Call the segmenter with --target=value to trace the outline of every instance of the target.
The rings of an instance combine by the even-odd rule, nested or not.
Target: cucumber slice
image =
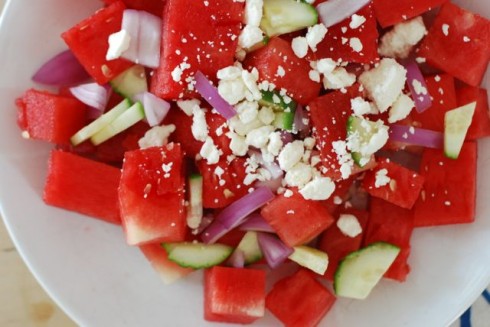
[[[134,95],[148,91],[147,79],[145,69],[142,65],[135,65],[120,74],[111,81],[110,84],[114,90],[116,92],[124,97],[128,98],[133,99]]]
[[[327,269],[329,261],[327,253],[311,247],[305,246],[296,246],[293,253],[288,258],[302,266],[311,270],[318,274],[323,275]]]
[[[121,114],[115,119],[91,137],[91,141],[94,145],[98,145],[104,142],[114,136],[122,132],[135,124],[145,118],[144,107],[138,102],[132,106]]]
[[[182,243],[169,243],[163,244],[164,249],[167,251],[168,259],[176,263],[181,267],[197,269],[208,268],[219,264],[226,260],[230,256],[233,251],[232,247],[217,243],[213,244],[193,243],[184,242]]]
[[[384,242],[378,242],[367,246],[346,256],[339,264],[334,277],[334,287],[335,293],[339,296],[356,299],[365,299],[374,287],[381,279],[385,273],[389,268],[400,252],[400,248],[392,244]]]
[[[356,116],[351,116],[348,120],[346,128],[347,130],[347,138],[348,144],[353,160],[359,167],[363,167],[370,161],[371,155],[383,147],[389,137],[388,128],[381,120],[375,122]]]
[[[238,245],[236,250],[241,250],[244,255],[246,265],[254,263],[262,259],[263,255],[259,245],[257,236],[257,232],[252,231],[248,231],[244,236]]]
[[[87,140],[117,118],[119,116],[131,106],[131,101],[128,99],[124,99],[123,101],[113,108],[83,128],[70,138],[71,143],[75,146]]]
[[[463,145],[469,126],[471,125],[476,106],[476,101],[446,112],[444,122],[445,126],[444,131],[444,152],[447,157],[453,159],[457,159]]]
[[[284,99],[285,98],[275,91],[261,91],[263,97],[258,101],[260,106],[270,107],[275,113],[275,118],[273,122],[273,126],[285,130],[292,131],[294,122],[295,113],[297,105],[296,101],[290,100],[287,104]]]
[[[190,192],[189,201],[189,205],[187,215],[187,224],[190,228],[194,229],[198,228],[202,220],[203,214],[203,177],[198,174],[192,174],[189,178],[189,194]]]
[[[317,24],[318,20],[318,13],[312,5],[307,3],[294,0],[264,0],[263,7],[263,14],[260,26],[263,31],[270,37],[292,32]]]

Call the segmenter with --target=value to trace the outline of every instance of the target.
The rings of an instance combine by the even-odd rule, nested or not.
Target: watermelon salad
[[[53,143],[43,200],[50,205],[73,211],[122,227],[128,246],[138,246],[165,283],[185,282],[185,276],[201,269],[204,274],[204,317],[205,321],[249,324],[264,316],[267,309],[285,326],[316,326],[340,297],[364,300],[383,277],[401,282],[410,277],[410,239],[414,228],[473,222],[475,217],[477,141],[490,135],[490,124],[487,91],[480,86],[490,58],[490,21],[446,0],[317,0],[104,0],[99,10],[60,35],[68,47],[43,65],[33,76],[34,81],[58,92],[30,89],[17,99],[17,122],[23,138]],[[297,270],[269,287],[265,279],[284,263],[297,265]]]

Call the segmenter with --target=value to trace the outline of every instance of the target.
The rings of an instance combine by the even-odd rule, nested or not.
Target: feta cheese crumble
[[[300,36],[293,39],[291,44],[293,52],[294,52],[296,56],[300,58],[304,58],[307,54],[308,50],[308,43],[306,38],[301,36]]]
[[[306,36],[306,40],[310,48],[313,52],[316,52],[317,48],[316,47],[324,38],[327,32],[327,28],[322,24],[316,24],[316,25],[309,27]]]
[[[155,126],[148,130],[142,138],[138,142],[140,149],[144,149],[152,147],[165,146],[168,142],[168,138],[170,134],[174,132],[176,128],[176,126],[172,124],[168,125]]]
[[[116,33],[111,34],[108,39],[109,47],[106,56],[106,60],[108,61],[120,58],[123,53],[124,52],[129,49],[131,38],[129,34],[126,30],[122,29],[122,30]]]
[[[340,231],[345,235],[349,237],[353,238],[361,234],[362,232],[362,228],[358,220],[354,215],[348,214],[341,214],[336,224]]]
[[[414,46],[421,41],[423,37],[427,34],[427,30],[424,24],[422,17],[419,17],[400,23],[394,26],[394,28],[381,37],[381,44],[379,48],[379,54],[385,57],[400,58],[407,58]]]
[[[375,188],[378,188],[389,184],[391,180],[391,178],[386,174],[388,174],[388,170],[386,169],[381,169],[377,171],[375,175]]]
[[[317,177],[311,181],[304,186],[299,192],[305,199],[310,200],[324,200],[328,199],[335,190],[335,184],[330,178],[326,177]]]
[[[390,123],[394,123],[401,120],[406,118],[410,113],[413,108],[414,108],[415,104],[411,97],[407,96],[407,95],[402,93],[395,102],[391,108],[389,112],[389,116],[388,121]]]

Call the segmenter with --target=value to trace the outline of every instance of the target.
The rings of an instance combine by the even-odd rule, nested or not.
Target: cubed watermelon
[[[374,0],[374,7],[376,18],[382,27],[387,27],[401,22],[419,15],[425,12],[435,8],[448,1],[449,0],[399,0],[395,1],[391,0]]]
[[[204,286],[204,305],[205,319],[208,321],[248,324],[265,315],[266,277],[265,271],[256,269],[247,269],[216,266],[205,271]]]
[[[284,195],[277,195],[275,199],[262,208],[261,214],[277,233],[283,242],[291,247],[307,243],[317,236],[332,224],[334,220],[325,207],[319,201],[305,200],[301,194],[294,192],[292,196],[288,197]]]
[[[121,223],[118,201],[118,187],[121,174],[119,169],[105,164],[81,157],[71,153],[57,150],[53,150],[51,153],[48,166],[48,173],[44,190],[43,198],[46,203],[55,206],[80,213],[112,223],[117,224]]]
[[[87,107],[75,98],[56,95],[45,91],[41,91],[30,89],[20,98],[16,101],[18,112],[18,124],[23,130],[27,132],[29,138],[59,144],[69,144],[71,137],[87,123]]]
[[[151,13],[156,16],[161,17],[163,13],[164,7],[166,0],[122,0],[127,7],[133,9],[139,10],[143,10]],[[103,0],[106,5],[110,5],[121,0]]]
[[[418,55],[425,58],[429,64],[450,74],[462,81],[472,86],[477,86],[479,85],[486,70],[490,57],[490,21],[476,14],[470,12],[450,2],[442,6],[434,22],[427,35],[420,46],[420,50]]]
[[[301,269],[292,275],[284,278],[276,283],[266,297],[266,306],[285,326],[292,327],[296,327],[317,326],[321,320],[333,305],[336,300],[335,296],[306,270]]]
[[[99,84],[105,84],[134,64],[124,59],[119,59],[108,61],[106,59],[106,55],[109,47],[108,38],[111,34],[118,32],[121,28],[123,12],[126,8],[123,2],[117,1],[109,6],[98,11],[88,18],[82,21],[67,31],[62,34],[62,38],[85,69]]]
[[[312,81],[309,77],[309,73],[311,69],[307,60],[299,58],[294,54],[290,43],[278,37],[271,39],[267,45],[249,54],[244,62],[244,66],[251,70],[254,66],[259,71],[259,80],[265,80],[274,84],[277,90],[285,89],[288,95],[301,104],[306,104],[318,96],[321,88],[320,83]],[[284,70],[284,74],[278,73],[281,69]]]
[[[447,158],[441,150],[427,149],[423,152],[420,174],[425,177],[425,183],[419,198],[414,207],[415,217],[415,226],[428,226],[463,223],[468,223],[474,221],[475,216],[477,153],[477,146],[475,142],[465,142],[457,160]]]
[[[243,2],[231,0],[197,1],[191,0],[168,0],[165,9],[163,17],[161,59],[159,67],[154,73],[151,85],[151,91],[158,96],[167,99],[175,99],[185,97],[195,96],[192,83],[194,73],[199,70],[212,80],[216,80],[216,74],[219,69],[232,65],[238,41],[244,8]],[[182,74],[171,74],[175,71]]]
[[[122,174],[119,189],[119,200],[123,225],[126,235],[127,243],[131,245],[139,245],[154,242],[175,242],[184,241],[186,234],[186,220],[184,203],[185,183],[182,164],[183,160],[183,155],[179,145],[172,143],[162,147],[154,147],[142,150],[137,150],[126,152],[122,170]]]

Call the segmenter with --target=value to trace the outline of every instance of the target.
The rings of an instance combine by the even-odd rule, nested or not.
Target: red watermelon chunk
[[[382,159],[374,169],[366,173],[363,183],[363,187],[371,196],[383,199],[400,207],[408,209],[412,208],[418,197],[424,183],[424,177],[411,170],[406,168],[387,159]],[[388,176],[389,182],[384,185],[376,185],[377,182],[381,183],[380,175],[382,174],[382,170],[386,172],[385,176]]]
[[[44,190],[43,200],[48,204],[103,220],[115,224],[120,224],[121,220],[119,212],[118,199],[117,191],[121,174],[119,169],[111,166],[78,156],[74,154],[57,150],[53,150],[49,159],[48,174]]]
[[[399,254],[384,276],[396,280],[401,281],[405,280],[410,270],[407,260],[410,252],[410,240],[414,226],[414,218],[413,211],[402,208],[380,199],[376,198],[372,198],[370,206],[370,216],[364,238],[364,245],[368,245],[375,242],[384,241],[398,246],[402,249]]]
[[[244,66],[251,70],[254,66],[259,71],[259,80],[265,80],[274,84],[277,90],[285,89],[287,94],[301,104],[306,104],[319,95],[321,86],[320,83],[312,81],[309,77],[310,66],[307,60],[299,58],[295,55],[291,47],[291,43],[277,37],[271,39],[267,45],[249,54],[244,62]],[[277,74],[281,67],[284,70],[285,74]]]
[[[165,284],[170,284],[187,275],[194,271],[194,269],[184,268],[180,266],[174,262],[169,260],[168,257],[167,251],[162,247],[160,243],[141,245],[140,249],[144,255],[151,264],[154,269],[159,275]]]
[[[249,324],[265,315],[266,275],[264,270],[223,267],[216,266],[205,271],[204,284],[204,318],[208,321],[234,323],[245,324]]]
[[[490,57],[490,21],[476,14],[469,12],[449,2],[443,5],[427,35],[420,46],[419,56],[426,58],[429,64],[450,74],[462,81],[472,86],[477,86],[479,85],[486,70]]]
[[[129,8],[139,10],[143,10],[148,12],[159,17],[161,17],[163,13],[164,7],[166,0],[122,0],[125,5]],[[121,0],[103,0],[106,5],[109,5],[117,2]]]
[[[321,320],[331,308],[336,300],[335,296],[306,270],[300,269],[293,275],[282,279],[276,283],[266,297],[266,306],[285,326],[294,327],[317,326]]]
[[[199,70],[215,81],[217,70],[233,64],[238,41],[244,8],[244,3],[232,0],[199,1],[189,0],[168,0],[163,17],[162,44],[160,67],[155,71],[151,84],[151,92],[164,99],[174,99],[194,96],[192,81],[194,73]],[[182,72],[180,77],[175,80],[171,73],[175,71]]]
[[[303,198],[301,194],[294,192],[292,196],[288,197],[282,195],[278,195],[261,210],[261,214],[277,233],[283,242],[291,247],[307,243],[317,236],[332,224],[334,220],[325,207],[318,201],[307,200]]]
[[[470,126],[466,135],[466,140],[475,140],[479,138],[490,136],[490,124],[488,100],[488,95],[486,90],[481,88],[475,87],[467,86],[457,90],[457,94],[458,106],[462,106],[475,101],[477,102],[471,125]]]
[[[93,15],[79,23],[67,31],[62,34],[62,38],[85,69],[99,84],[105,84],[134,64],[124,59],[119,59],[108,61],[106,59],[106,54],[109,48],[108,37],[112,34],[118,32],[121,28],[123,12],[126,8],[123,2],[118,1],[111,5],[98,11]]]
[[[226,158],[222,158],[217,164],[209,165],[204,159],[197,162],[198,169],[203,177],[203,208],[222,208],[227,206],[247,194],[248,194],[248,189],[253,185],[244,185],[244,181],[246,174],[246,160],[242,158],[235,158],[232,162],[228,162]]]
[[[444,116],[447,111],[454,109],[458,106],[457,102],[454,78],[448,74],[441,74],[428,77],[425,78],[428,92],[432,99],[432,106],[420,114],[415,110],[411,111],[410,117],[413,121],[415,126],[431,130],[442,132],[444,131]]]
[[[352,114],[351,103],[351,99],[359,95],[358,86],[353,86],[345,93],[338,91],[331,92],[315,99],[308,104],[313,129],[313,133],[316,139],[316,144],[320,151],[322,162],[328,171],[323,174],[336,180],[341,178],[340,167],[339,161],[333,147],[332,143],[336,141],[345,140],[347,135],[347,121]]]
[[[420,15],[425,12],[435,8],[448,1],[446,0],[374,0],[374,7],[376,18],[382,27],[387,27]]]
[[[468,223],[474,221],[475,215],[476,187],[476,178],[477,146],[475,142],[466,142],[463,147],[457,160],[450,159],[445,156],[441,150],[425,149],[422,159],[420,174],[425,177],[425,183],[419,198],[414,207],[415,215],[415,226],[428,226],[463,223]]]
[[[326,271],[324,277],[331,281],[332,281],[336,270],[339,263],[346,255],[359,249],[362,243],[365,227],[367,223],[369,215],[368,211],[364,211],[353,209],[342,209],[338,211],[336,219],[338,220],[341,214],[347,214],[354,215],[358,220],[364,232],[353,238],[342,233],[342,231],[338,228],[336,224],[333,225],[324,232],[321,238],[318,248],[328,254],[329,263]]]
[[[72,97],[67,97],[61,96],[44,91],[29,89],[21,98],[16,101],[18,116],[18,123],[19,127],[28,133],[29,138],[45,141],[58,144],[69,144],[71,135],[72,136],[86,124],[87,107],[82,103]]]
[[[371,3],[355,13],[367,20],[361,26],[354,28],[350,27],[352,17],[347,18],[341,22],[329,28],[328,32],[322,42],[317,45],[317,51],[315,54],[317,58],[330,58],[336,61],[360,63],[372,63],[378,59],[378,33],[376,21]],[[350,41],[357,38],[362,45],[362,51],[356,51],[350,46]]]
[[[175,242],[184,241],[186,234],[186,220],[184,202],[185,182],[183,176],[183,169],[182,165],[183,155],[179,145],[173,143],[164,146],[126,152],[119,189],[119,200],[122,218],[128,244],[133,245],[139,245],[154,242]]]

